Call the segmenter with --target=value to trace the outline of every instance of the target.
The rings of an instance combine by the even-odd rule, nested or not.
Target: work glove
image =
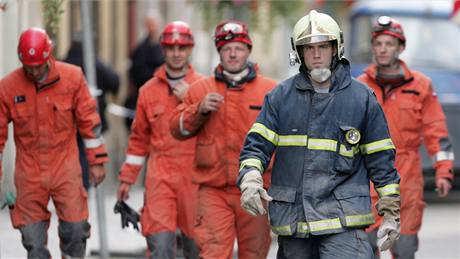
[[[7,205],[10,209],[14,208],[14,207],[16,200],[16,196],[14,192],[8,191],[5,195],[5,200],[3,204],[1,205],[1,209],[4,209]]]
[[[138,213],[130,207],[123,201],[117,201],[114,208],[114,212],[115,214],[120,213],[121,215],[121,222],[122,228],[129,227],[130,222],[135,230],[139,231],[138,223],[140,218],[140,217]]]
[[[400,235],[400,196],[385,196],[380,198],[376,205],[377,210],[379,215],[383,217],[383,221],[380,226],[377,233],[377,243],[381,251],[385,251],[392,247],[395,242],[399,239]]]
[[[254,216],[263,215],[267,212],[266,211],[263,205],[262,200],[263,199],[267,201],[272,201],[272,197],[269,196],[266,191],[263,187],[263,181],[262,176],[260,172],[256,170],[251,170],[243,176],[241,181],[240,188],[242,192],[241,201],[241,207],[250,214]]]

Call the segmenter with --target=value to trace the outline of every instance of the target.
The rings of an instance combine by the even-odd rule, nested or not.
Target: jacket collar
[[[216,67],[214,71],[214,75],[216,80],[219,81],[226,83],[228,89],[240,89],[244,88],[246,82],[249,82],[253,80],[257,77],[258,69],[259,71],[259,67],[258,65],[251,62],[248,62],[248,67],[249,71],[247,75],[242,79],[238,82],[234,83],[227,80],[223,73],[223,68],[221,64],[220,64]]]
[[[60,74],[56,67],[56,61],[54,57],[50,57],[49,62],[50,66],[49,67],[48,75],[45,81],[39,83],[35,82],[35,84],[38,90],[42,90],[44,88],[52,85],[60,80]]]
[[[166,71],[166,66],[167,65],[163,64],[155,71],[154,76],[154,77],[167,84],[168,84],[168,81]],[[192,76],[195,72],[191,64],[188,64],[187,72],[186,73],[184,79],[186,82],[190,84],[192,79],[191,78]]]
[[[376,64],[370,64],[364,71],[364,73],[368,76],[374,81],[378,81],[376,80],[377,74],[377,69],[378,69]],[[407,66],[404,61],[400,60],[399,61],[400,68],[402,68],[404,75],[404,81],[408,81],[413,80],[413,75],[412,73]]]

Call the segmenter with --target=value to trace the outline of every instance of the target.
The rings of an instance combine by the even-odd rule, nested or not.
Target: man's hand
[[[208,93],[203,99],[200,104],[199,107],[199,113],[202,114],[206,114],[213,111],[216,111],[224,101],[224,97],[221,95],[217,93]]]
[[[445,178],[440,178],[436,179],[436,187],[438,195],[439,198],[443,198],[447,196],[452,186],[449,180]]]
[[[117,200],[120,201],[124,201],[128,199],[129,197],[129,193],[131,184],[125,182],[121,182],[119,187],[118,189],[117,196]]]
[[[91,165],[89,166],[90,176],[90,181],[95,187],[101,183],[105,177],[106,172],[103,164],[99,164],[95,165]]]
[[[181,80],[176,84],[172,90],[173,92],[180,101],[182,102],[188,89],[189,89],[189,84],[183,80]]]
[[[272,196],[271,198],[263,187],[263,181],[261,173],[256,170],[252,170],[244,175],[240,185],[242,195],[240,199],[241,203],[241,207],[245,210],[250,214],[254,216],[263,215],[267,213],[263,205],[262,200],[263,199],[267,201],[272,201]]]

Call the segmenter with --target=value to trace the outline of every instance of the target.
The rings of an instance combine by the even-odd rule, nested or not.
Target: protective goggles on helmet
[[[240,34],[244,34],[244,29],[242,25],[241,24],[229,22],[229,23],[224,24],[217,33],[216,35],[216,39],[221,40],[230,40],[234,38],[236,34],[237,35]]]
[[[252,42],[249,37],[247,27],[242,23],[230,21],[224,22],[218,25],[216,28],[214,39],[217,48],[219,48],[226,44],[226,43],[234,41],[241,42],[246,44],[250,47],[252,46]]]
[[[160,40],[161,44],[166,45],[194,45],[193,35],[182,33],[175,31],[171,33],[165,33],[161,35]]]

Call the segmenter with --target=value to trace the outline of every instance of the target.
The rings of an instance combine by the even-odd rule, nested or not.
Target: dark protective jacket
[[[269,194],[274,199],[269,204],[269,212],[272,229],[278,235],[305,237],[310,233],[316,235],[344,232],[348,228],[364,228],[374,222],[371,207],[369,179],[374,183],[380,196],[391,195],[399,195],[399,176],[394,166],[395,149],[389,134],[384,114],[373,93],[368,87],[351,78],[348,61],[342,59],[333,72],[331,89],[329,93],[319,93],[315,92],[304,70],[283,82],[267,95],[261,112],[248,134],[241,154],[239,184],[244,174],[255,168],[262,173],[269,163],[273,153],[275,154]]]

